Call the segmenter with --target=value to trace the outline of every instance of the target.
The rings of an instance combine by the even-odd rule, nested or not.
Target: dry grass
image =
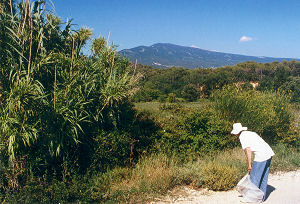
[[[164,104],[165,103],[157,102],[138,102],[140,103],[135,103],[135,107],[139,110],[144,110],[152,112],[160,112],[160,109],[159,109],[162,104]],[[208,99],[202,99],[196,102],[189,102],[177,103],[183,106],[186,109],[198,110],[201,109],[206,106],[210,103]],[[174,104],[176,104],[175,102]]]
[[[232,189],[247,171],[247,164],[245,155],[243,151],[239,146],[237,148],[209,155],[205,155],[195,161],[191,161],[186,163],[180,163],[175,157],[170,158],[162,154],[156,154],[141,158],[140,160],[133,169],[126,168],[116,171],[117,177],[123,177],[120,179],[114,179],[115,182],[111,184],[111,194],[118,194],[118,201],[133,203],[144,203],[165,194],[176,186],[183,185],[188,185],[192,188],[207,188],[211,190],[215,190],[220,191]],[[271,172],[293,170],[300,167],[300,153],[297,149],[293,149],[284,145],[277,145],[273,148],[276,154],[273,159],[271,166]]]
[[[156,155],[144,160],[137,165],[133,172],[133,176],[131,181],[136,184],[141,192],[155,192],[153,193],[165,192],[171,187],[173,186],[172,181],[174,176],[174,172],[173,168],[177,165],[170,159],[165,156],[160,155]]]
[[[158,195],[164,194],[170,189],[174,187],[175,168],[177,165],[175,161],[163,155],[159,154],[160,155],[150,155],[152,156],[142,158],[131,171],[130,175],[119,182],[113,184],[112,189],[111,187],[112,192],[122,192],[128,195],[123,195],[122,198],[127,202],[131,202],[132,199],[136,202],[152,199]]]
[[[238,170],[236,167],[232,167],[228,165],[221,165],[220,163],[212,162],[202,167],[202,171],[201,177],[204,188],[205,187],[212,190],[222,191],[231,189],[236,186],[237,183],[239,179],[238,174]]]

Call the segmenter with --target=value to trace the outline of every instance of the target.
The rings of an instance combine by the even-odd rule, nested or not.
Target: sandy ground
[[[241,204],[239,194],[236,190],[234,190],[223,192],[218,192],[203,190],[195,190],[188,187],[180,187],[171,192],[169,196],[159,199],[155,202],[151,202],[154,204],[170,203],[185,204],[190,204],[194,203],[201,204]],[[268,204],[300,204],[300,170],[297,171],[281,173],[280,172],[275,174],[269,175],[268,187],[267,191],[267,200],[263,203]]]

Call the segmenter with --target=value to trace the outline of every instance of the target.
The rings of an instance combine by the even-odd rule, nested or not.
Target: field
[[[144,110],[152,112],[157,112],[159,111],[159,107],[165,103],[157,102],[137,102],[139,103],[135,103],[135,105],[136,109],[141,111]],[[198,110],[209,104],[209,100],[207,99],[203,99],[195,102],[189,102],[177,103],[187,109],[191,109]]]

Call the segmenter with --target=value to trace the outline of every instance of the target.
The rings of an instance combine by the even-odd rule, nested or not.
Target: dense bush
[[[159,109],[163,115],[167,114],[168,116],[166,120],[160,121],[163,129],[161,132],[161,138],[156,145],[159,150],[166,153],[175,154],[182,158],[189,159],[201,154],[211,152],[217,151],[232,147],[237,144],[233,137],[230,134],[231,125],[228,124],[227,121],[220,118],[215,114],[214,110],[208,107],[203,107],[203,109],[197,110],[192,110],[187,108],[182,105],[170,104],[161,105]]]
[[[219,150],[222,150],[226,148],[232,147],[235,143],[232,136],[229,133],[229,129],[225,121],[219,118],[210,110],[203,111],[197,112],[187,117],[183,122],[183,128],[186,133],[181,136],[181,139],[185,140],[186,144],[190,147],[186,151],[199,152],[207,152]]]
[[[184,98],[188,101],[196,101],[200,96],[201,92],[197,86],[193,84],[188,84],[183,87],[182,96]]]
[[[92,162],[89,170],[100,171],[104,171],[108,168],[116,166],[122,166],[132,164],[137,160],[139,156],[150,150],[154,144],[155,140],[158,139],[157,135],[158,127],[151,116],[146,112],[141,112],[135,114],[133,118],[129,117],[124,118],[122,130],[118,130],[107,132],[103,131],[99,133],[99,135],[94,138],[94,142],[93,146],[94,150],[92,158]]]
[[[292,142],[296,139],[288,133],[291,127],[292,121],[292,117],[289,105],[291,97],[279,91],[268,91],[262,92],[254,90],[245,90],[232,86],[228,86],[214,93],[212,98],[215,110],[216,110],[220,117],[226,120],[231,124],[235,122],[240,122],[251,130],[255,131],[262,135],[267,141],[272,142],[281,141]]]
[[[108,41],[101,37],[94,39],[92,43],[92,56],[86,56],[81,53],[82,48],[91,37],[92,33],[90,29],[82,28],[74,30],[70,20],[65,24],[45,8],[46,1],[0,1],[0,9],[0,37],[0,151],[1,164],[5,170],[1,177],[3,190],[20,188],[33,177],[45,178],[48,183],[55,179],[59,182],[68,182],[75,175],[82,175],[93,170],[98,171],[104,171],[116,165],[125,165],[137,160],[139,154],[150,149],[153,144],[157,128],[151,117],[135,111],[130,99],[137,89],[136,85],[140,77],[139,73],[133,73],[128,60],[118,55],[114,45],[109,45]]]
[[[295,102],[300,102],[300,77],[298,76],[296,77],[289,77],[288,79],[280,88],[288,93],[290,93],[292,96],[292,101]]]

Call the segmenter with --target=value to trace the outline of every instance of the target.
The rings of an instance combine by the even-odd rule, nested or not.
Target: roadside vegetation
[[[300,74],[300,63],[295,61],[290,62],[258,64],[253,62],[241,63],[235,66],[212,69],[200,69],[190,70],[182,68],[159,69],[133,64],[117,54],[115,46],[102,37],[91,39],[92,31],[86,28],[75,29],[71,21],[64,22],[45,8],[45,1],[0,1],[0,200],[4,203],[33,203],[140,202],[151,201],[154,197],[164,194],[177,185],[189,185],[195,188],[208,188],[214,190],[231,190],[247,170],[244,154],[239,146],[239,139],[230,135],[233,122],[241,122],[251,130],[256,131],[272,145],[276,154],[273,159],[271,171],[283,171],[294,170],[300,167],[299,103],[300,89],[298,81]],[[82,49],[91,40],[91,56],[83,55]]]

